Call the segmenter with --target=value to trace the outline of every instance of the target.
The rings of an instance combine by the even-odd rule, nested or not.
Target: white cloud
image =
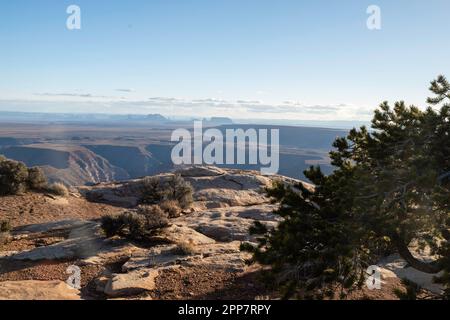
[[[130,93],[135,92],[135,90],[131,88],[118,88],[120,89],[116,89],[116,91],[121,92]]]

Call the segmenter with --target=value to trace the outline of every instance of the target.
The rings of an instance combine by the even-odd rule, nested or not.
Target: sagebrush
[[[101,217],[101,226],[107,237],[120,236],[135,240],[144,240],[152,235],[157,230],[167,227],[169,224],[168,214],[162,210],[158,205],[143,205],[134,210],[129,210],[116,215],[109,215]]]
[[[179,175],[177,174],[167,178],[159,177],[147,177],[142,180],[141,191],[141,204],[159,204],[165,201],[176,201],[181,209],[186,209],[193,203],[193,190],[192,186]]]

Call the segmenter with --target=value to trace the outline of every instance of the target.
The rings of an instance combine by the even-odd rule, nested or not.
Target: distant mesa
[[[233,120],[227,117],[212,117],[209,119],[203,119],[203,124],[212,126],[223,125],[234,124]]]
[[[170,121],[167,118],[159,114],[150,114],[148,115],[147,116],[147,120],[162,122]]]
[[[4,122],[30,122],[34,123],[39,122],[90,122],[88,123],[97,122],[121,122],[125,121],[148,122],[166,123],[171,121],[160,114],[102,114],[98,113],[94,114],[70,113],[44,113],[20,112],[0,111],[0,119]]]

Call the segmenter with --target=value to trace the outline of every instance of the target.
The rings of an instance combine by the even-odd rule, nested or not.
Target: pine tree
[[[278,183],[266,191],[280,205],[276,213],[285,218],[276,229],[267,229],[264,225],[256,224],[250,232],[261,235],[257,245],[243,244],[242,249],[254,253],[251,261],[272,266],[267,278],[289,296],[322,298],[327,295],[335,295],[338,288],[341,295],[364,284],[365,269],[387,253],[398,252],[413,268],[428,273],[445,272],[439,280],[449,288],[450,256],[450,202],[450,85],[444,76],[439,76],[431,85],[430,89],[435,95],[427,100],[432,106],[423,111],[414,106],[407,107],[404,102],[397,102],[392,109],[386,101],[374,112],[371,131],[364,127],[351,130],[346,138],[337,138],[333,145],[334,151],[329,153],[336,170],[328,176],[324,175],[319,167],[311,167],[304,175],[315,184],[315,191],[310,191],[302,185],[290,186]],[[415,258],[410,251],[410,244],[429,249],[440,258],[435,261],[425,262]]]

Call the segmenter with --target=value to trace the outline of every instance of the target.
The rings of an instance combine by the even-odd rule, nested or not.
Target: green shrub
[[[0,155],[0,195],[14,195],[30,190],[45,190],[47,187],[47,179],[41,168],[36,167],[27,168],[26,165],[20,162],[8,159]]]
[[[38,167],[33,167],[28,169],[28,181],[27,179],[28,188],[32,190],[42,190],[46,188],[48,184],[47,179],[43,171]]]
[[[55,195],[65,197],[69,195],[69,192],[67,188],[64,184],[57,182],[55,183],[53,183],[47,187],[47,191]]]
[[[142,180],[141,193],[141,204],[159,204],[164,201],[168,201],[172,200],[177,202],[179,207],[184,209],[189,207],[193,201],[193,187],[179,175],[174,175],[166,179],[155,177],[147,177]]]
[[[0,195],[14,195],[26,191],[27,188],[28,170],[26,166],[23,163],[7,159],[3,157],[0,157]]]

